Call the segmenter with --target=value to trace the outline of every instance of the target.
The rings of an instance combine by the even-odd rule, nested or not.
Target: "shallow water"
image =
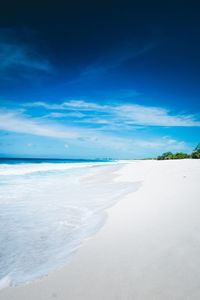
[[[86,177],[101,171],[106,172],[107,176],[119,168],[119,165],[114,163],[88,163],[76,164],[66,163],[58,164],[54,163],[13,165],[0,164],[0,278],[1,280],[0,285],[17,285],[32,281],[45,275],[51,271],[63,265],[71,256],[84,240],[96,232],[104,223],[106,216],[104,209],[114,204],[119,197],[126,194],[136,188],[133,184],[116,182],[109,180],[99,180],[97,175],[94,180],[89,180],[94,177]]]

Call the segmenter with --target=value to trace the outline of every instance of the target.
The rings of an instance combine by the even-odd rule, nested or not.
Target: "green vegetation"
[[[157,160],[161,160],[178,159],[182,159],[189,158],[200,159],[200,142],[196,147],[191,154],[181,153],[183,152],[178,152],[174,154],[171,152],[166,152],[161,155],[157,157]]]
[[[160,156],[157,157],[158,160],[162,160],[177,159],[181,159],[188,158],[191,156],[185,153],[179,152],[178,152],[174,154],[171,152],[167,152],[165,153],[164,153]]]
[[[196,159],[194,158],[199,159],[200,159],[200,143],[199,143],[194,150],[191,155],[192,156],[190,157]]]

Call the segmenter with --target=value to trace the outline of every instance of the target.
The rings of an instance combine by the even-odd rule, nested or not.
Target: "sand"
[[[200,299],[200,160],[188,160],[164,161],[133,161],[123,165],[117,172],[118,176],[114,179],[120,181],[142,182],[141,187],[137,191],[126,196],[115,205],[107,210],[108,217],[105,224],[96,235],[85,241],[66,266],[42,279],[24,286],[7,288],[0,291],[0,300],[45,300],[49,299],[66,300],[100,300],[159,299],[163,300],[168,299],[193,299]]]

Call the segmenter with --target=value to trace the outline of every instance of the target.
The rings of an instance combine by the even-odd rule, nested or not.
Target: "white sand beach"
[[[131,161],[121,165],[119,169],[113,173],[117,181],[141,182],[138,190],[129,194],[112,207],[107,210],[108,218],[103,227],[93,236],[85,241],[72,258],[70,262],[61,269],[50,274],[42,279],[24,286],[6,288],[0,291],[0,300],[47,300],[51,299],[62,300],[144,300],[187,300],[200,300],[200,160],[184,159],[186,160],[160,161]]]

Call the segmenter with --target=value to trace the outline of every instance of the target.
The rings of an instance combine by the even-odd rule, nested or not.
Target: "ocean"
[[[135,189],[132,184],[124,182],[116,182],[110,179],[108,181],[108,176],[117,171],[122,165],[116,161],[72,160],[24,159],[0,159],[0,160],[0,287],[4,287],[10,285],[20,285],[41,278],[56,269],[61,267],[69,261],[75,252],[86,239],[98,231],[104,223],[106,219],[105,209],[114,204],[119,198]],[[94,174],[106,174],[106,180],[102,180],[103,177]]]

